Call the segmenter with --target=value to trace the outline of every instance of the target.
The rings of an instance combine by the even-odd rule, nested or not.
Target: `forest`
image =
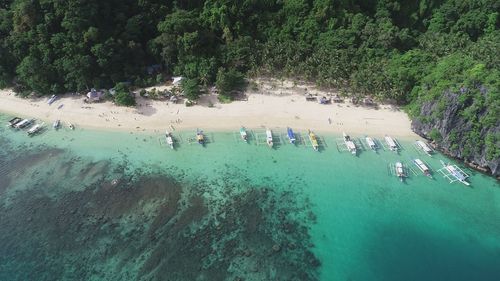
[[[352,95],[370,95],[382,100],[404,105],[411,118],[416,122],[416,131],[436,141],[446,143],[449,151],[457,151],[457,157],[466,158],[481,150],[488,161],[500,158],[500,53],[500,2],[493,0],[434,0],[412,1],[374,0],[357,1],[351,0],[330,1],[324,0],[186,0],[170,1],[147,0],[0,0],[0,87],[14,86],[22,93],[34,92],[44,95],[83,91],[92,88],[108,88],[124,81],[138,87],[161,82],[171,74],[188,77],[191,89],[216,84],[224,88],[223,94],[230,94],[231,88],[240,87],[243,77],[266,75],[303,79]],[[450,121],[464,125],[462,129],[438,124],[452,110]],[[450,109],[450,98],[456,103]]]

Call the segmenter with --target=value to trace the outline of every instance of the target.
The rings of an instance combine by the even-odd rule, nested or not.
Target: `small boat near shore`
[[[429,168],[422,160],[417,158],[418,159],[413,159],[413,162],[422,173],[426,176],[430,178],[432,178],[431,172]]]
[[[315,134],[310,130],[308,131],[309,139],[310,141],[312,146],[315,151],[319,151],[319,146],[317,138]]]
[[[378,150],[377,149],[377,146],[374,140],[370,137],[366,137],[365,139],[367,144],[370,148],[371,149],[374,151]]]
[[[273,142],[273,138],[272,131],[270,129],[266,129],[266,142],[269,147],[272,148],[274,144]]]
[[[290,144],[295,144],[296,140],[294,132],[293,132],[292,128],[288,127],[287,128],[287,136],[289,140]]]
[[[53,102],[55,102],[56,98],[57,100],[57,95],[52,95],[47,102],[50,106]]]
[[[171,133],[167,130],[165,132],[165,136],[167,145],[169,145],[171,149],[174,149],[174,141]]]
[[[15,124],[14,127],[20,129],[24,128],[31,124],[33,121],[34,123],[34,119],[25,119]]]
[[[245,127],[242,126],[240,129],[240,135],[241,139],[245,142],[248,142],[248,137]]]
[[[204,145],[205,143],[205,138],[202,130],[197,129],[196,135],[196,139],[199,144]]]
[[[18,123],[22,121],[22,118],[16,117],[12,118],[12,119],[8,121],[8,125],[9,127],[13,127]]]
[[[76,129],[75,128],[75,126],[71,123],[69,122],[67,123],[69,128],[72,130]]]
[[[394,167],[395,169],[396,176],[400,179],[401,182],[403,182],[405,177],[407,176],[404,168],[403,163],[399,162],[396,162]]]
[[[344,142],[346,146],[348,151],[349,151],[354,155],[358,154],[357,153],[357,149],[356,146],[352,140],[349,135],[348,135],[344,132],[343,131],[343,136]]]
[[[420,140],[417,140],[415,143],[418,148],[419,148],[425,153],[430,156],[433,152],[433,151],[428,145],[428,144]]]
[[[27,132],[28,135],[31,136],[35,135],[37,133],[43,128],[44,124],[43,121],[42,123],[36,124],[30,128]]]
[[[392,137],[386,135],[384,138],[390,150],[393,151],[398,152],[399,148],[399,147],[396,142]]]
[[[53,123],[53,127],[56,131],[57,130],[60,128],[61,124],[60,120],[58,119],[54,121]]]
[[[438,171],[442,173],[444,177],[448,179],[452,183],[456,181],[458,181],[467,186],[471,184],[465,180],[469,177],[462,169],[455,165],[447,164],[443,161],[442,160],[440,161],[443,166],[444,167],[439,170]]]

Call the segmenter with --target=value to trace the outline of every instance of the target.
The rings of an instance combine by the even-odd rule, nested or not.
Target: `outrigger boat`
[[[58,119],[59,120],[55,120],[53,124],[53,128],[56,130],[58,130],[60,127],[60,120]]]
[[[378,150],[377,149],[377,146],[373,139],[370,137],[366,137],[365,139],[368,146],[374,151]]]
[[[406,173],[405,173],[403,164],[400,162],[396,162],[395,167],[394,166],[396,175],[400,180],[402,182],[403,182],[405,177],[406,177]]]
[[[430,156],[433,152],[433,150],[424,142],[420,140],[417,140],[416,143],[417,146],[423,150],[426,154]]]
[[[174,149],[174,143],[173,138],[171,133],[166,130],[165,132],[165,136],[167,144],[169,145],[171,149]]]
[[[15,124],[14,127],[19,129],[24,128],[26,127],[34,121],[34,119],[25,119]]]
[[[309,129],[308,135],[309,133],[309,138],[312,146],[315,151],[319,151],[319,146],[317,138],[315,134],[310,130]]]
[[[30,128],[27,132],[28,135],[31,136],[37,133],[43,128],[44,124],[45,123],[39,123],[41,124],[36,124]]]
[[[393,151],[398,152],[398,146],[395,141],[392,137],[386,135],[385,138],[385,140],[390,150]]]
[[[69,128],[72,130],[76,129],[75,128],[73,124],[69,122],[67,123]]]
[[[204,135],[202,130],[197,129],[196,138],[198,143],[202,145],[204,145],[205,141]]]
[[[52,95],[50,99],[49,99],[47,103],[50,105],[57,99],[57,95]]]
[[[356,155],[357,151],[356,146],[352,140],[351,140],[350,136],[343,132],[343,138],[346,146],[349,151],[354,155]]]
[[[273,146],[273,140],[272,131],[270,129],[266,129],[266,141],[269,147],[272,148]]]
[[[441,159],[441,164],[443,165],[443,169],[437,170],[442,173],[444,177],[451,181],[449,182],[452,183],[458,181],[462,183],[467,186],[471,185],[466,180],[469,176],[462,170],[457,166],[455,165],[447,164],[443,161]]]
[[[8,126],[10,127],[14,127],[15,125],[21,121],[22,121],[22,119],[18,117],[14,117],[14,118],[8,121]]]
[[[422,173],[426,176],[430,178],[432,178],[431,172],[429,168],[422,160],[418,159],[414,159],[413,162]]]
[[[290,144],[295,144],[296,139],[295,136],[294,132],[293,131],[290,127],[287,127],[287,134]]]
[[[248,137],[245,127],[241,127],[240,130],[240,135],[243,141],[247,142],[248,141]]]

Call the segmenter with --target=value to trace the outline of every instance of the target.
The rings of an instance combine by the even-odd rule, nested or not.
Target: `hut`
[[[178,103],[176,102],[180,99],[175,95],[171,95],[169,99],[169,101],[173,103]]]
[[[97,91],[96,89],[92,88],[90,92],[88,92],[86,96],[87,96],[87,102],[100,102],[104,95],[105,94],[101,91]]]
[[[179,86],[184,78],[181,76],[177,76],[179,77],[174,77],[172,78],[173,80],[172,84],[175,86]]]
[[[343,100],[339,95],[335,94],[332,99],[334,103],[342,103],[343,101]]]

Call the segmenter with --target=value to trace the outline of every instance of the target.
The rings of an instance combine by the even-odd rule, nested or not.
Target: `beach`
[[[218,103],[215,96],[203,96],[201,100],[210,100],[211,106],[199,105],[187,107],[183,104],[175,104],[170,102],[147,99],[137,96],[137,107],[119,107],[109,101],[94,103],[84,103],[84,95],[65,95],[60,97],[51,105],[47,104],[48,97],[33,99],[25,99],[17,97],[11,90],[0,90],[0,111],[6,113],[27,118],[37,118],[49,124],[59,118],[64,124],[70,122],[79,127],[88,128],[133,131],[163,131],[169,128],[177,130],[186,130],[198,128],[221,131],[230,130],[244,126],[248,128],[285,128],[289,126],[298,129],[310,129],[321,132],[341,133],[345,131],[351,134],[367,134],[375,136],[391,135],[402,137],[417,136],[410,130],[410,121],[406,113],[396,107],[389,105],[380,105],[376,108],[370,107],[356,106],[349,102],[323,105],[316,102],[306,101],[304,95],[292,94],[282,96],[256,93],[247,93],[248,99],[244,101],[236,101],[226,104]]]

